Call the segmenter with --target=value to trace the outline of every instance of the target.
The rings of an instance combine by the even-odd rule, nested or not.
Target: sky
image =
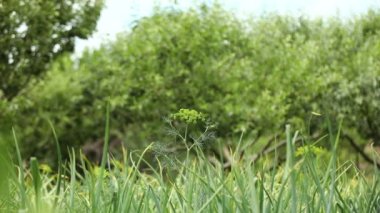
[[[380,0],[218,0],[225,8],[242,17],[253,16],[258,16],[265,13],[272,12],[276,12],[281,14],[296,15],[294,16],[305,15],[311,17],[323,17],[338,16],[344,18],[350,17],[364,13],[371,8],[380,8]],[[99,19],[96,32],[88,40],[77,40],[75,54],[79,56],[85,48],[97,48],[103,42],[114,39],[117,33],[125,31],[129,29],[135,21],[143,17],[148,16],[152,13],[154,6],[158,4],[163,7],[175,7],[185,9],[203,2],[209,3],[215,1],[209,0],[129,0],[106,0],[106,4]]]

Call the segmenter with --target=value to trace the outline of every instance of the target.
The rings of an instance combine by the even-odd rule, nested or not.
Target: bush
[[[377,118],[380,112],[379,94],[379,60],[380,48],[379,29],[376,21],[380,15],[373,11],[349,21],[334,18],[327,21],[272,15],[253,20],[244,21],[238,19],[218,6],[202,7],[186,11],[158,10],[150,17],[141,19],[131,31],[120,35],[116,41],[105,43],[97,50],[85,52],[76,65],[67,56],[56,62],[46,79],[5,107],[19,128],[24,144],[38,143],[28,146],[30,153],[43,150],[52,138],[46,118],[51,119],[58,132],[61,143],[65,145],[80,145],[89,140],[102,137],[105,100],[111,103],[113,135],[124,140],[130,148],[142,147],[159,138],[162,133],[161,118],[181,108],[190,108],[208,114],[218,125],[218,136],[226,139],[236,132],[247,130],[249,135],[264,136],[281,132],[285,123],[291,123],[298,128],[306,130],[313,112],[337,118],[344,118],[344,128],[360,134],[362,138],[379,140],[380,124]],[[309,127],[313,128],[319,123],[315,122]]]
[[[57,2],[50,1],[28,0],[9,0],[1,2],[0,9],[0,44],[1,48],[0,57],[0,99],[4,99],[11,100],[24,90],[27,84],[31,81],[43,77],[52,61],[63,54],[74,51],[74,42],[76,38],[80,38],[84,39],[89,37],[95,29],[103,4],[103,0],[87,1],[70,0]]]

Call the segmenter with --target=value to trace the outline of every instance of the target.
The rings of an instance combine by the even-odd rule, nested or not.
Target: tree
[[[75,38],[79,38],[84,39],[91,35],[96,28],[96,24],[103,6],[103,0],[7,0],[0,2],[0,99],[11,100],[19,94],[31,80],[40,78],[48,69],[48,67],[54,59],[66,52],[73,52]]]

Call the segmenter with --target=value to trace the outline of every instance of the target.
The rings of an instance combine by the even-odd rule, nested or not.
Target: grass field
[[[198,146],[187,147],[187,156],[184,160],[170,159],[158,161],[158,166],[149,168],[149,172],[141,172],[138,166],[142,163],[149,165],[142,156],[154,147],[154,143],[141,152],[128,152],[123,149],[124,157],[122,161],[113,161],[105,154],[101,165],[89,167],[83,171],[79,171],[77,165],[85,166],[85,159],[81,156],[77,157],[73,149],[69,162],[63,163],[58,153],[59,168],[57,172],[53,172],[47,167],[38,163],[37,159],[31,157],[28,168],[24,169],[15,133],[16,150],[18,158],[17,173],[9,166],[9,176],[1,175],[3,185],[0,206],[0,212],[380,212],[380,201],[379,172],[375,168],[371,174],[365,174],[358,169],[353,162],[339,162],[337,157],[339,138],[339,133],[329,135],[332,145],[328,155],[321,156],[311,149],[298,149],[297,154],[294,145],[298,137],[297,132],[293,133],[287,125],[286,134],[286,161],[279,166],[273,167],[262,165],[258,166],[247,158],[239,158],[233,155],[230,170],[226,171],[222,166],[211,163]],[[109,134],[107,129],[105,136],[106,142]],[[196,156],[190,155],[190,151],[197,153]],[[103,151],[107,154],[107,143]]]

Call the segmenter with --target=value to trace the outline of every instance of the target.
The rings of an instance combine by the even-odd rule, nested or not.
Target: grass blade
[[[62,173],[63,169],[62,160],[62,155],[58,139],[55,129],[51,121],[49,119],[48,121],[50,126],[54,137],[54,140],[56,148],[57,155],[58,169],[57,179],[56,192],[56,196],[54,200],[53,208],[55,209],[57,205],[58,198],[60,194],[61,185],[62,179]]]
[[[16,150],[17,157],[19,169],[19,181],[18,183],[20,191],[21,203],[21,207],[22,209],[26,209],[26,195],[25,186],[24,173],[23,164],[20,151],[18,144],[18,142],[14,128],[12,128],[12,131],[14,139]]]

